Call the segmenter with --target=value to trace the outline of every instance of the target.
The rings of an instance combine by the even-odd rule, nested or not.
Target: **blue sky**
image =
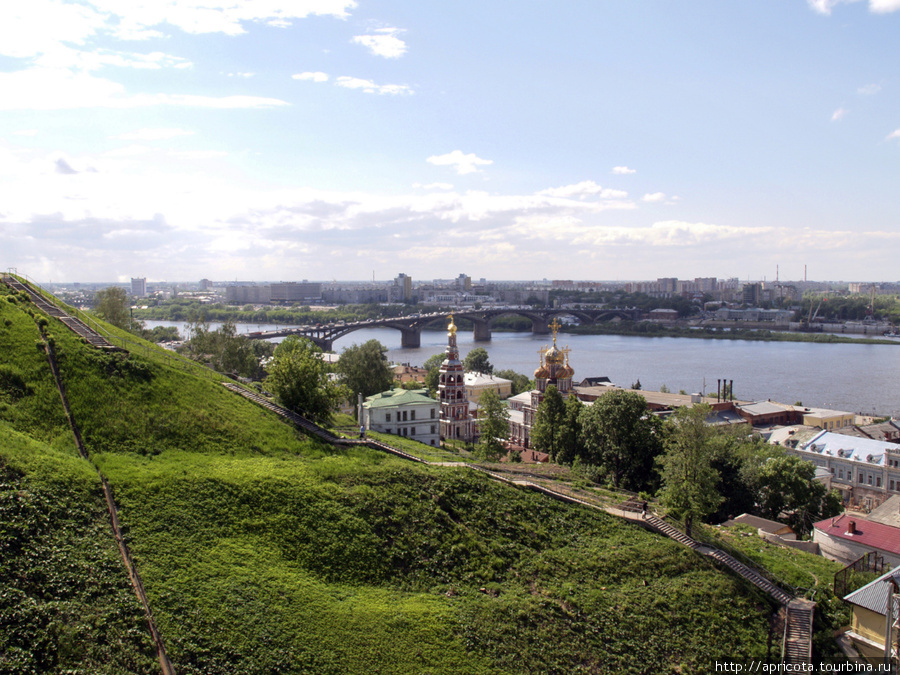
[[[43,281],[240,279],[273,280],[388,279],[403,271],[418,280],[468,275],[496,279],[633,279],[710,276],[761,279],[801,279],[807,265],[809,279],[897,281],[900,227],[900,0],[625,0],[401,2],[354,0],[33,0],[0,9],[0,263]]]

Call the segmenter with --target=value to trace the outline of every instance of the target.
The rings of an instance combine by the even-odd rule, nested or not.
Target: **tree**
[[[815,480],[815,464],[793,455],[782,454],[781,456],[771,458],[762,465],[756,480],[761,514],[772,519],[786,517],[790,525],[796,532],[804,534],[810,532],[813,522],[839,514],[842,509],[839,496],[833,491],[830,493],[824,484]]]
[[[624,390],[613,390],[603,394],[592,405],[585,408],[580,417],[583,460],[599,467],[615,487],[637,491],[651,487],[655,459],[662,451],[661,423],[658,418],[650,414],[645,398],[639,394]]]
[[[470,351],[465,358],[463,364],[465,371],[470,372],[477,372],[487,374],[493,373],[493,366],[489,361],[489,357],[488,353],[484,348],[478,347]]]
[[[267,388],[273,392],[281,405],[318,422],[327,422],[340,403],[348,398],[349,393],[345,386],[336,383],[329,378],[328,367],[321,357],[321,350],[307,339],[289,335],[275,350],[273,359],[268,369],[268,376],[265,382]]]
[[[509,435],[509,412],[507,407],[496,392],[492,390],[483,392],[479,399],[479,416],[478,427],[479,431],[478,452],[481,457],[490,461],[497,461],[505,452],[505,441]]]
[[[497,370],[493,374],[497,377],[512,381],[512,395],[516,395],[523,392],[528,391],[534,388],[533,382],[525,375],[517,372],[511,369]]]
[[[120,287],[112,286],[96,292],[94,311],[105,321],[125,330],[132,331],[141,327],[139,322],[134,321],[131,317],[130,309],[128,305],[126,291]]]
[[[350,394],[354,398],[361,394],[364,398],[391,389],[393,382],[393,375],[386,356],[387,348],[377,340],[373,339],[361,345],[354,345],[344,349],[337,364],[336,370],[342,377],[343,383],[348,387]]]
[[[721,522],[743,513],[755,512],[757,500],[756,477],[760,468],[772,454],[776,447],[767,443],[759,437],[747,438],[743,428],[739,427],[718,432],[712,440],[716,448],[712,466],[719,474],[717,490],[723,500],[709,518],[714,522]]]
[[[439,353],[428,358],[422,367],[428,371],[425,380],[425,385],[429,392],[429,396],[436,397],[438,391],[440,374],[440,368],[443,362],[446,357],[444,353]]]
[[[544,396],[536,411],[530,435],[531,446],[550,455],[551,461],[556,461],[560,446],[559,432],[562,426],[565,416],[565,403],[555,385],[549,385],[544,392]]]
[[[665,446],[666,450],[660,461],[663,486],[659,494],[661,503],[665,506],[678,518],[683,518],[686,532],[690,536],[694,520],[702,518],[715,511],[722,499],[716,489],[719,478],[719,474],[712,465],[716,449],[713,441],[716,431],[705,423],[711,409],[709,405],[703,404],[690,407],[684,406],[677,409],[666,423]]]
[[[236,374],[247,377],[258,376],[260,372],[260,356],[271,354],[272,347],[262,341],[252,342],[237,334],[236,325],[230,320],[226,320],[217,330],[209,330],[209,325],[204,319],[197,319],[189,324],[188,331],[191,337],[179,350],[187,354],[193,359],[206,363],[219,372]]]
[[[571,464],[579,454],[581,431],[580,415],[585,407],[577,397],[573,395],[566,398],[563,421],[558,434],[558,442],[556,461],[562,464]]]

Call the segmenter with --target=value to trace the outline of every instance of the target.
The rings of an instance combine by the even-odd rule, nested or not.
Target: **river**
[[[560,333],[557,346],[570,348],[569,363],[575,371],[575,382],[587,377],[606,376],[615,384],[628,388],[639,379],[644,389],[658,390],[663,384],[671,391],[716,393],[718,379],[733,380],[735,397],[744,400],[770,400],[867,414],[900,417],[900,395],[896,379],[900,371],[900,346],[869,344],[830,344],[799,342],[779,342],[601,335],[576,335]],[[539,348],[550,343],[552,338],[524,333],[494,332],[491,342],[474,342],[470,332],[460,332],[457,337],[461,356],[476,347],[485,347],[495,369],[510,369],[531,376],[540,363]],[[423,331],[419,349],[400,348],[400,332],[386,327],[358,330],[335,342],[335,352],[373,338],[388,347],[388,358],[394,362],[421,365],[432,355],[443,352],[446,346],[446,331]],[[276,329],[274,325],[245,324],[237,326],[240,332]],[[158,325],[175,326],[184,334],[185,324],[179,322],[145,321],[148,328]]]

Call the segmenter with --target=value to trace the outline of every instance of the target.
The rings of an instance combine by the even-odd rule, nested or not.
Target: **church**
[[[530,434],[538,407],[543,399],[547,388],[551,385],[555,386],[564,399],[575,394],[573,387],[574,371],[568,363],[569,348],[560,349],[557,345],[557,336],[561,326],[555,318],[551,326],[553,341],[551,348],[543,347],[540,351],[541,362],[539,367],[534,373],[536,389],[529,392],[525,392],[509,399],[510,411],[509,425],[511,443],[529,449],[530,441]]]
[[[457,342],[457,329],[451,313],[447,334],[448,340],[446,356],[439,369],[438,399],[440,406],[440,438],[442,442],[446,440],[462,441],[468,443],[475,442],[477,433],[476,418],[474,406],[470,405],[466,388],[464,366],[460,360]]]

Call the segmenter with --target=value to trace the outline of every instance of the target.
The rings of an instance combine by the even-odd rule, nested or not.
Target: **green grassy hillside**
[[[3,638],[22,645],[48,624],[41,652],[58,664],[45,663],[35,649],[13,661],[0,656],[0,672],[60,672],[63,665],[74,672],[153,672],[153,655],[138,605],[130,591],[103,512],[94,463],[113,486],[126,538],[177,673],[650,673],[711,671],[715,657],[765,657],[771,604],[749,586],[675,543],[597,511],[563,504],[496,483],[465,467],[422,467],[370,450],[342,450],[308,439],[285,422],[190,369],[174,368],[149,344],[133,354],[103,354],[87,346],[55,320],[47,322],[74,417],[93,461],[78,458],[43,351],[34,346],[42,339],[28,303],[0,292],[0,390],[0,505],[15,517],[0,532],[0,588],[15,588],[16,597],[0,596]],[[43,625],[27,612],[42,603],[53,605]],[[82,582],[53,585],[53,575],[78,574]],[[93,667],[107,652],[121,666]],[[40,557],[44,576],[26,571]]]

